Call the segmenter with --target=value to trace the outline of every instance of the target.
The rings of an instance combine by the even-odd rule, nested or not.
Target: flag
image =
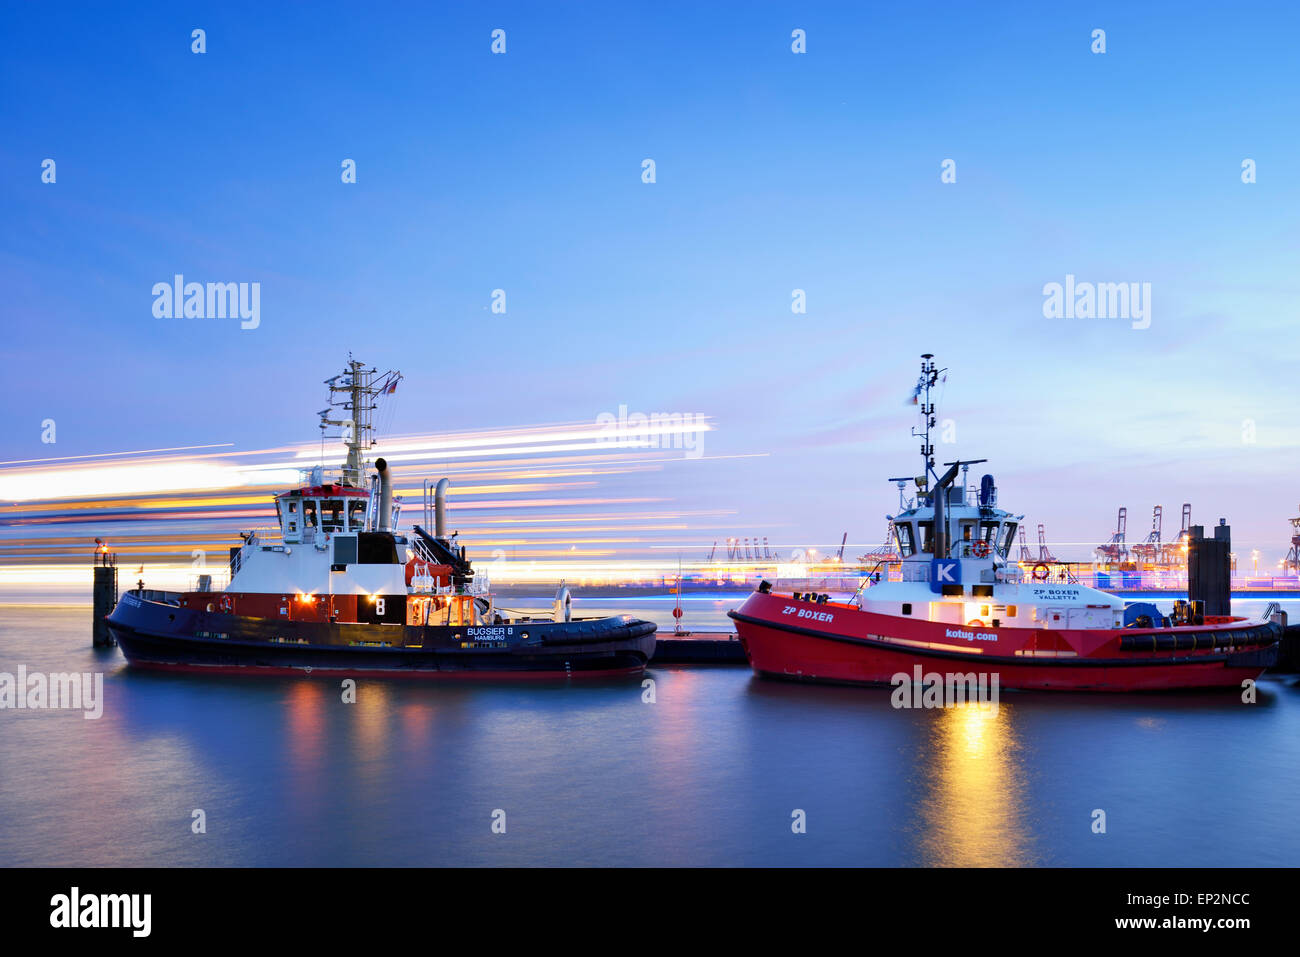
[[[385,394],[394,394],[396,390],[398,381],[400,381],[396,378],[393,378],[385,390],[384,389]]]
[[[918,404],[918,399],[922,388],[919,381],[914,387],[910,396],[909,403],[914,405]]]

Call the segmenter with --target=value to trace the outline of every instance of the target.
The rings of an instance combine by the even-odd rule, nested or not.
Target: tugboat
[[[130,665],[150,668],[236,674],[310,674],[445,678],[570,678],[640,674],[654,651],[656,625],[628,616],[573,618],[568,588],[561,587],[550,618],[515,615],[497,609],[488,582],[476,577],[464,547],[446,534],[446,480],[425,483],[425,527],[433,518],[433,531],[415,524],[406,535],[398,531],[400,499],[393,494],[391,471],[383,457],[370,464],[365,453],[374,446],[371,414],[380,396],[393,392],[401,374],[378,371],[352,359],[344,373],[327,380],[331,402],[321,414],[321,428],[340,427],[349,454],[336,475],[315,467],[304,483],[275,497],[279,535],[256,531],[241,533],[242,545],[230,548],[230,585],[216,592],[201,577],[198,589],[155,600],[154,593],[124,593],[107,623]]]
[[[994,477],[985,474],[974,497],[965,487],[966,470],[984,459],[951,462],[940,476],[929,435],[937,420],[930,392],[942,371],[926,353],[912,400],[919,401],[922,428],[911,433],[922,440],[923,475],[898,479],[901,513],[890,518],[902,560],[902,581],[874,583],[869,575],[849,601],[832,601],[827,594],[776,594],[766,581],[731,615],[752,668],[759,676],[853,684],[900,684],[900,675],[920,683],[922,673],[996,674],[1002,688],[1122,692],[1240,686],[1276,662],[1282,627],[1277,621],[1247,621],[1240,617],[1204,615],[1197,603],[1178,602],[1172,616],[1162,616],[1150,605],[1126,607],[1119,598],[1072,581],[1052,582],[1046,565],[1036,565],[1029,574],[1009,557],[1022,518],[998,507]],[[905,495],[914,482],[916,498]]]

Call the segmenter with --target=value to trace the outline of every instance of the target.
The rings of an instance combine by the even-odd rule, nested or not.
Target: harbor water
[[[1291,865],[1300,863],[1300,691],[1294,678],[1264,678],[1252,705],[1235,692],[1112,696],[1002,692],[997,708],[897,709],[888,689],[811,686],[756,678],[743,666],[652,667],[642,679],[540,684],[360,680],[351,704],[334,678],[241,678],[159,674],[127,669],[119,650],[91,648],[89,606],[0,605],[0,673],[103,673],[102,717],[88,721],[80,711],[0,709],[0,865],[777,865]],[[633,613],[672,629],[673,598],[578,599],[577,614]],[[685,599],[685,623],[696,630],[727,628],[725,612],[744,596],[732,594]],[[1254,615],[1264,604],[1256,601],[1234,610]]]

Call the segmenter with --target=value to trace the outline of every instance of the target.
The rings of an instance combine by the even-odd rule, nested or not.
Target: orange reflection
[[[1018,746],[1013,729],[1013,709],[1003,704],[995,710],[972,702],[935,711],[930,737],[930,768],[927,775],[928,791],[920,807],[920,858],[923,865],[967,867],[1023,866],[1033,863],[1032,840],[1025,810],[1025,783],[1017,755]]]

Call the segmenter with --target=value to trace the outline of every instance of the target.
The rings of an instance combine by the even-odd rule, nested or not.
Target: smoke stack
[[[435,492],[435,525],[434,534],[437,539],[446,539],[446,492],[450,484],[449,479],[443,478],[437,484]]]
[[[378,458],[375,465],[380,481],[380,490],[379,511],[377,525],[378,531],[391,531],[392,499],[392,487],[391,478],[385,458]]]

